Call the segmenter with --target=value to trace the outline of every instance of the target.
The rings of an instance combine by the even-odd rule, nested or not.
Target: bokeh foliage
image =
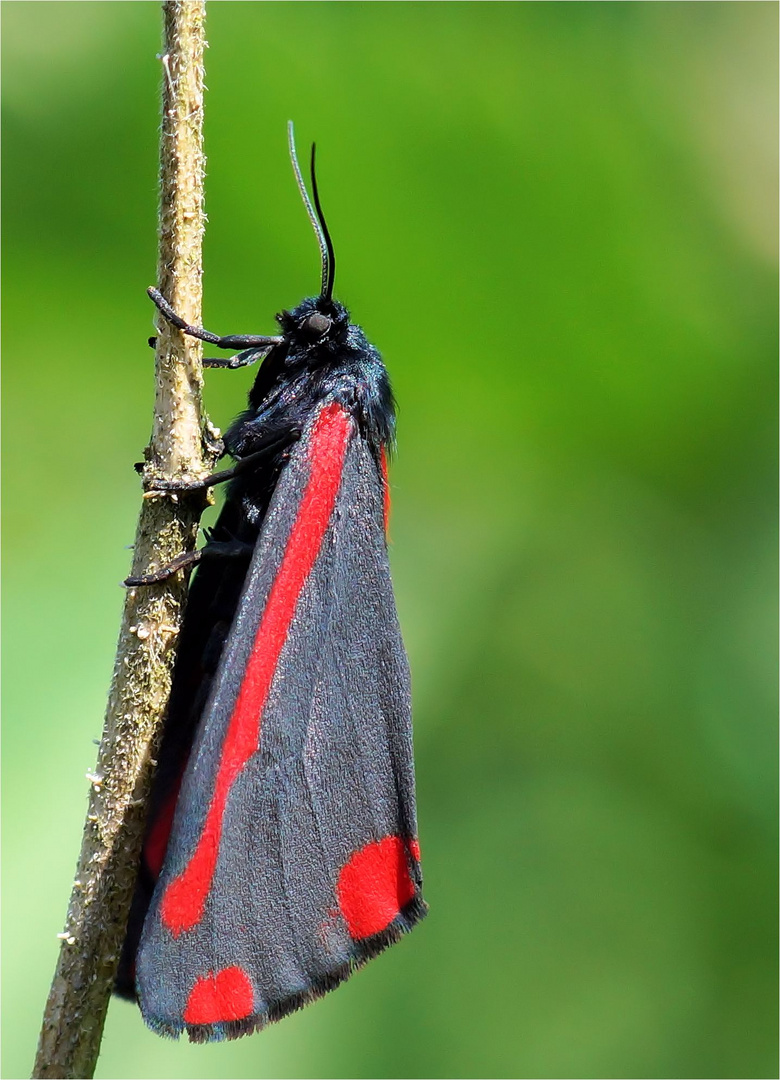
[[[761,3],[218,3],[208,11],[206,325],[221,332],[271,332],[273,313],[317,287],[317,254],[286,162],[285,120],[320,145],[320,184],[338,252],[337,291],[385,354],[401,406],[392,527],[394,575],[414,676],[421,832],[431,916],[414,934],[329,998],[248,1041],[204,1048],[160,1041],[124,1002],[111,1005],[98,1077],[775,1077],[775,651],[776,67],[777,5]],[[156,3],[7,3],[3,5],[4,761],[4,1077],[28,1075],[78,849],[94,738],[99,736],[139,495],[133,468],[150,429],[152,309],[143,292],[154,276],[160,16]],[[241,406],[251,372],[208,375],[208,408],[222,427]]]

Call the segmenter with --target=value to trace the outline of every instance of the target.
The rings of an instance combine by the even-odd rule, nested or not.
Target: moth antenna
[[[322,294],[326,299],[330,300],[332,296],[335,273],[335,252],[320,201],[316,176],[315,165],[316,144],[312,142],[311,155],[311,173],[312,187],[315,206],[321,229],[320,237],[324,237],[327,250],[327,278],[323,282]]]
[[[309,197],[298,160],[295,145],[293,121],[288,121],[288,140],[290,156],[300,194],[319,245],[321,257],[321,296],[330,301],[332,294],[335,266],[335,255],[330,237],[319,202],[314,167],[315,147],[313,143],[311,161],[313,189],[316,208],[316,213]]]

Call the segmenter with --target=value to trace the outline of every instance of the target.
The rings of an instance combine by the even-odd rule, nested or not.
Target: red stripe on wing
[[[380,455],[381,469],[383,481],[383,489],[384,497],[383,501],[384,519],[384,526],[385,534],[388,534],[391,503],[390,495],[388,467],[386,447],[382,446]]]
[[[218,858],[225,808],[232,785],[249,759],[258,749],[261,717],[280,655],[290,628],[299,596],[318,555],[338,494],[351,424],[350,416],[336,403],[331,403],[322,410],[312,430],[309,452],[311,474],[300,504],[279,570],[271,588],[224,741],[212,799],[196,849],[183,872],[172,881],[165,891],[161,906],[161,920],[174,937],[196,925],[201,920]]]
[[[143,856],[147,868],[156,881],[162,869],[173,822],[180,781],[174,791],[168,794],[158,815],[152,823],[143,847]]]

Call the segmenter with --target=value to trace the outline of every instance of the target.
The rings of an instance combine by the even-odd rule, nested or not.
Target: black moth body
[[[161,1034],[202,1042],[237,1037],[262,1027],[324,993],[414,925],[425,914],[416,825],[409,677],[390,579],[386,542],[387,494],[386,452],[393,446],[395,419],[390,383],[379,353],[332,295],[334,255],[317,196],[312,147],[313,211],[300,176],[291,136],[292,163],[323,254],[322,293],[279,315],[280,337],[217,336],[183,322],[155,289],[149,291],[165,317],[185,332],[242,353],[207,365],[236,367],[262,359],[247,406],[225,435],[225,448],[237,464],[204,484],[231,477],[225,504],[204,548],[190,591],[151,801],[147,834],[115,991],[138,1001],[147,1024]],[[139,587],[161,578],[159,574],[130,582]]]

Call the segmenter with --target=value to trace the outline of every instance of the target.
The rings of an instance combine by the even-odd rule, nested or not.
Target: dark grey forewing
[[[294,1007],[294,998],[322,992],[368,954],[364,945],[352,940],[338,909],[336,887],[339,871],[358,848],[389,835],[416,836],[409,677],[392,591],[384,533],[382,481],[374,457],[356,430],[350,437],[337,501],[317,559],[300,596],[263,713],[259,748],[234,784],[227,804],[219,859],[202,922],[175,940],[162,926],[158,912],[161,891],[182,870],[196,844],[211,797],[220,750],[268,593],[281,561],[308,477],[307,437],[298,444],[282,474],[268,513],[182,788],[166,861],[144,929],[138,960],[139,999],[147,1020],[157,1027],[180,1028],[187,995],[196,978],[238,963],[250,973],[255,989],[256,1021]],[[419,890],[419,868],[412,872]]]

